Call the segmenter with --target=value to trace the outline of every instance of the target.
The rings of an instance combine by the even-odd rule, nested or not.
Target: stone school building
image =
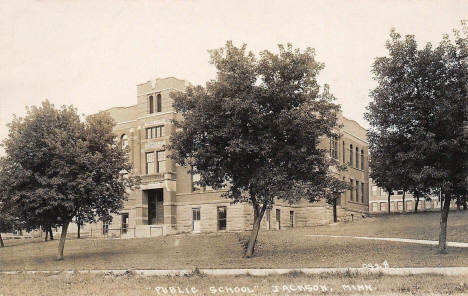
[[[174,161],[167,157],[168,153],[164,148],[175,129],[171,121],[179,117],[172,106],[171,92],[184,92],[188,82],[171,77],[153,80],[137,85],[137,104],[127,107],[117,107],[107,110],[117,123],[114,130],[120,145],[129,148],[129,156],[134,168],[134,174],[141,175],[142,183],[139,189],[130,193],[128,200],[119,215],[115,216],[111,224],[84,226],[83,232],[93,231],[93,236],[101,232],[105,235],[114,235],[142,237],[180,233],[189,233],[248,230],[252,228],[253,219],[252,208],[247,204],[231,204],[229,199],[221,198],[222,191],[213,190],[209,187],[203,188],[197,186],[193,183],[198,180],[199,176],[189,174],[187,168],[176,165]],[[343,126],[339,131],[340,136],[332,139],[324,138],[321,145],[330,151],[330,157],[336,158],[349,167],[339,177],[352,185],[353,189],[343,193],[338,201],[338,215],[340,220],[358,218],[368,213],[368,179],[368,147],[366,139],[366,130],[356,122],[345,118],[340,113],[339,122]],[[324,202],[310,203],[306,201],[291,205],[279,201],[272,209],[266,212],[262,224],[263,229],[282,229],[326,224],[333,221],[332,208]]]

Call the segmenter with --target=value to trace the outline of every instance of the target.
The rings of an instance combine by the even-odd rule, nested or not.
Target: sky
[[[74,105],[81,114],[90,114],[116,106],[136,105],[136,85],[152,79],[171,76],[187,80],[194,84],[202,84],[216,76],[215,67],[209,63],[209,49],[222,48],[228,39],[236,45],[247,44],[248,49],[256,53],[266,49],[276,51],[278,44],[290,43],[299,48],[311,47],[316,49],[317,60],[326,64],[318,79],[321,84],[328,83],[346,117],[368,127],[363,115],[370,100],[369,91],[376,86],[370,71],[374,58],[387,54],[384,45],[393,26],[401,35],[414,34],[421,47],[427,42],[438,43],[444,34],[451,33],[454,28],[460,28],[460,20],[468,18],[468,1],[405,1],[401,0],[305,1],[188,1],[126,0],[122,1],[58,0],[15,1],[0,0],[0,142],[9,134],[6,125],[15,115],[25,116],[25,106],[38,105],[46,99],[57,105]]]

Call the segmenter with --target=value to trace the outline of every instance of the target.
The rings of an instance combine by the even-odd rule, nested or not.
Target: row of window
[[[346,159],[346,155],[345,151],[348,150],[349,154],[349,160],[348,164],[355,167],[355,168],[364,170],[365,162],[364,151],[363,149],[359,150],[359,147],[355,147],[355,151],[352,144],[349,145],[349,149],[347,149],[346,148],[345,142],[343,140],[342,145],[343,156],[342,160],[344,164],[348,161]],[[337,159],[339,158],[338,145],[338,137],[333,135],[330,139],[330,150],[329,148],[330,157]],[[355,153],[355,159],[352,158]]]
[[[366,183],[360,182],[357,180],[356,179],[355,184],[353,179],[350,179],[350,185],[352,189],[350,189],[350,200],[353,201],[364,203]]]
[[[226,230],[227,222],[227,206],[217,206],[217,230]],[[201,219],[201,212],[200,208],[192,208],[192,231],[197,232],[201,229],[199,223]],[[280,213],[281,213],[280,209],[276,209],[276,218],[277,228],[281,230],[280,217]],[[294,227],[294,210],[289,212],[290,223],[290,227]],[[266,223],[270,224],[270,209],[265,214]]]
[[[159,126],[158,126],[147,128],[146,129],[146,139],[150,139],[164,137],[165,135],[165,130],[163,125]]]

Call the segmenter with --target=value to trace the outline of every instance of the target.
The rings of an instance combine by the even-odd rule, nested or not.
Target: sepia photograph
[[[464,0],[250,0],[0,0],[0,296],[49,296],[268,295],[468,295],[468,1]]]

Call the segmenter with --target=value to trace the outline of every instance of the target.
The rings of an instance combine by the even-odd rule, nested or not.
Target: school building
[[[247,204],[231,204],[229,199],[220,197],[224,191],[198,187],[194,183],[200,176],[188,174],[188,169],[180,166],[166,156],[170,153],[164,149],[175,129],[172,120],[180,118],[173,108],[170,94],[174,92],[183,92],[190,83],[170,77],[150,81],[137,85],[137,97],[136,104],[128,107],[117,107],[106,110],[116,121],[114,132],[121,146],[129,148],[129,157],[134,167],[133,173],[142,177],[142,183],[139,189],[131,192],[120,214],[115,216],[111,224],[87,225],[83,226],[83,232],[92,231],[96,234],[142,237],[189,232],[243,231],[251,229],[253,221],[252,207]],[[338,220],[357,219],[367,214],[369,205],[368,148],[365,129],[356,122],[348,119],[339,114],[339,136],[331,139],[324,138],[320,145],[330,151],[330,156],[347,165],[347,171],[338,173],[340,177],[354,188],[342,194],[337,203]],[[313,203],[302,201],[292,205],[278,201],[272,209],[267,211],[262,222],[262,229],[280,229],[328,224],[333,221],[332,207],[324,201]]]

